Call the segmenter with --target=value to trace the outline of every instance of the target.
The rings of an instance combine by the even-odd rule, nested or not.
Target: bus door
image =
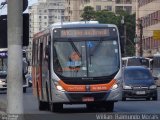
[[[39,58],[39,76],[38,74],[39,78],[38,77],[39,84],[39,93],[41,94],[39,94],[42,98],[43,100],[43,90],[42,77],[42,64],[43,50],[43,43],[40,42],[39,46],[39,50],[40,49],[38,54]]]

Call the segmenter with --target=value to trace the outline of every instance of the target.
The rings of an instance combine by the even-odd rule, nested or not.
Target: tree
[[[126,39],[127,39],[126,46],[126,54],[127,56],[131,56],[135,55],[134,39],[135,37],[135,24],[136,26],[135,20],[136,22],[135,18],[135,14],[130,14],[125,11],[121,10],[116,14],[110,11],[105,10],[95,11],[94,12],[94,8],[90,6],[86,6],[88,7],[85,7],[81,16],[83,19],[84,20],[93,20],[93,19],[99,22],[100,23],[109,24],[113,24],[117,25],[118,28],[120,33],[120,36],[122,36],[124,31],[123,30],[124,25],[126,25],[126,36],[127,34]],[[122,17],[123,15],[124,19],[124,24],[121,23]]]
[[[105,10],[100,10],[102,11],[96,11],[95,14],[95,20],[99,21],[99,23],[113,24],[118,24],[118,19],[116,15],[115,14],[115,13]]]
[[[135,53],[134,41],[135,35],[135,14],[131,15],[128,13],[124,11],[119,11],[118,14],[116,14],[112,12],[106,10],[102,10],[100,11],[96,11],[95,14],[95,20],[99,21],[99,23],[113,24],[117,25],[118,28],[120,33],[120,36],[122,36],[124,31],[123,30],[124,25],[126,25],[126,36],[127,34],[126,38],[127,40],[126,44],[126,48],[125,48],[127,52],[126,53],[127,56],[133,56]],[[121,23],[122,17],[123,15],[124,17],[124,24]]]
[[[90,6],[86,6],[83,11],[82,15],[80,16],[84,19],[82,20],[88,21],[93,20],[95,17],[95,13],[94,8]]]

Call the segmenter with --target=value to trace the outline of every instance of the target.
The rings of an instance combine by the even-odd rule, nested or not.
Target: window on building
[[[105,9],[109,11],[112,11],[112,6],[105,6]]]
[[[44,10],[44,13],[48,12],[46,11],[48,10]]]
[[[128,4],[132,4],[132,0],[126,0],[125,3]]]
[[[47,25],[47,22],[44,22],[44,25]]]
[[[47,16],[44,16],[44,19],[47,19]]]
[[[121,0],[116,0],[116,4],[120,4],[121,2]]]
[[[100,11],[101,10],[101,6],[99,5],[96,6],[96,11]]]
[[[132,6],[124,6],[125,11],[130,14],[131,14],[132,10]]]
[[[123,6],[116,6],[115,8],[115,12],[118,13],[119,13],[119,11],[123,10]]]

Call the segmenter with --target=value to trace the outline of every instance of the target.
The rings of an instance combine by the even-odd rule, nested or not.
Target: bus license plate
[[[84,102],[93,102],[94,100],[94,98],[92,97],[83,97],[82,100]]]
[[[138,95],[143,95],[147,93],[144,91],[136,91],[137,96]]]

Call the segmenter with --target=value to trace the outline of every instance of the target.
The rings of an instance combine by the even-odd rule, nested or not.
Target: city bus
[[[7,90],[7,72],[8,66],[7,68],[8,58],[8,49],[6,48],[0,48],[0,91],[4,91]],[[27,75],[28,64],[26,60],[27,60],[26,56],[26,52],[27,51],[23,50],[23,92],[26,93],[26,90],[28,86],[28,82],[25,77],[26,73]]]
[[[36,33],[33,38],[32,55],[32,74],[33,94],[37,97],[39,105],[39,110],[50,110],[53,112],[63,110],[63,104],[86,104],[87,108],[100,107],[104,107],[108,111],[113,111],[114,107],[114,103],[122,99],[122,79],[121,74],[122,70],[121,53],[119,33],[116,25],[110,24],[101,24],[94,22],[82,22],[70,22],[61,24],[55,23],[50,26],[43,31]]]
[[[151,58],[140,57],[134,56],[130,56],[132,57],[122,57],[122,64],[124,67],[127,66],[144,66],[151,70],[152,60]]]

